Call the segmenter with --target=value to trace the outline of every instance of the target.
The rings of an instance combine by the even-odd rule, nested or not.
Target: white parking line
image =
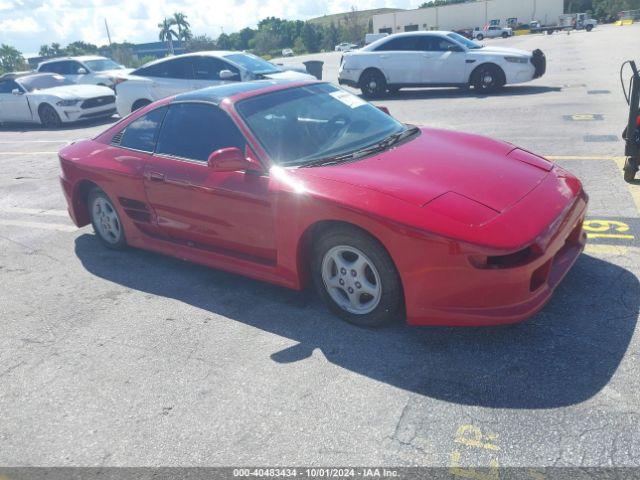
[[[16,207],[0,207],[0,213],[11,213],[33,215],[39,215],[56,216],[67,217],[69,213],[65,210],[47,209],[28,208]]]
[[[72,225],[56,224],[52,223],[36,222],[28,222],[24,221],[10,220],[0,219],[0,225],[5,226],[10,226],[30,228],[49,230],[59,231],[66,232],[74,232],[78,230],[78,228]]]
[[[59,153],[56,151],[38,151],[36,152],[0,152],[0,155],[9,155],[13,156],[20,155],[33,155],[44,154],[49,155]]]

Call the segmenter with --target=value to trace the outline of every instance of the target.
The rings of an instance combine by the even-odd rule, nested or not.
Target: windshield
[[[452,32],[447,34],[447,36],[455,40],[469,49],[478,49],[484,46],[472,40],[470,40],[459,34],[454,32]]]
[[[304,166],[320,159],[347,154],[369,147],[394,134],[404,131],[406,127],[374,106],[351,94],[328,84],[318,84],[292,88],[250,98],[238,103],[237,110],[275,163],[284,166]]]
[[[111,70],[124,69],[125,67],[117,63],[110,59],[99,59],[95,60],[88,60],[83,63],[92,71],[102,71]]]
[[[42,74],[23,77],[16,80],[25,90],[29,92],[62,86],[75,84],[70,80],[63,76],[55,74]]]
[[[259,57],[249,54],[240,53],[236,54],[225,55],[225,58],[243,67],[252,73],[258,73],[262,74],[269,73],[276,73],[281,71],[273,64],[264,60]]]

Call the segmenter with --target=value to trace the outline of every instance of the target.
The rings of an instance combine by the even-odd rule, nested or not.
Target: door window
[[[215,57],[210,57],[203,56],[194,58],[194,74],[196,80],[220,80],[220,71],[224,70],[228,70],[237,75],[237,80],[240,80],[239,70],[234,66]]]
[[[14,89],[19,89],[21,92],[22,90],[17,83],[13,80],[9,80],[1,82],[0,83],[0,94],[11,94]]]
[[[132,73],[133,75],[149,77],[169,78],[180,79],[193,79],[193,61],[192,57],[182,57],[169,60],[138,69]]]
[[[381,45],[376,48],[376,51],[417,51],[421,50],[420,40],[419,42],[420,37],[416,36],[403,36],[394,38],[393,38]]]
[[[452,47],[456,46],[455,44],[444,38],[437,36],[424,36],[420,38],[421,42],[421,48],[423,51],[446,52]]]
[[[146,114],[129,124],[124,131],[120,146],[132,149],[150,153],[154,151],[158,136],[159,129],[168,107],[161,107]]]
[[[156,153],[176,157],[206,162],[210,154],[219,149],[231,147],[237,147],[244,151],[245,140],[242,134],[226,113],[213,105],[198,103],[177,103],[170,106],[163,123],[157,144]]]

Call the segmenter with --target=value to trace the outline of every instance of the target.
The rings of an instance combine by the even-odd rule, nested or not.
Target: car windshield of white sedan
[[[452,32],[447,34],[447,36],[455,40],[469,49],[478,49],[483,48],[483,45],[476,42],[472,40],[470,40],[459,34],[454,32]]]
[[[238,103],[237,110],[275,163],[285,166],[302,166],[315,164],[319,161],[353,153],[371,147],[397,133],[404,132],[407,128],[387,114],[356,96],[328,84],[317,84],[292,88],[250,98]]]
[[[266,74],[277,73],[281,71],[275,65],[260,58],[254,55],[242,53],[235,54],[231,54],[224,57],[234,63],[243,67],[252,73],[257,74]]]
[[[109,59],[99,59],[95,60],[88,60],[84,62],[87,65],[91,71],[100,71],[113,70],[124,69],[123,66]]]
[[[31,92],[38,90],[42,90],[57,87],[71,85],[75,84],[72,81],[61,75],[53,74],[39,74],[41,75],[28,76],[17,79],[17,81],[26,91]]]

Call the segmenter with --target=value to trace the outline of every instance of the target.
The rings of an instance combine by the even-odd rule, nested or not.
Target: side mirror
[[[17,89],[13,89],[11,93],[14,95],[21,95],[24,93],[21,90],[16,88]]]
[[[261,171],[263,170],[260,164],[255,160],[246,157],[240,149],[236,147],[230,147],[216,150],[208,157],[208,166],[217,172],[250,171]]]
[[[226,70],[221,70],[219,73],[219,78],[222,80],[234,80],[238,78],[237,74],[229,70],[224,69]]]
[[[386,106],[377,106],[377,108],[383,112],[388,115],[390,115],[390,112]]]
[[[88,73],[86,69],[82,67],[81,67],[77,69],[77,74],[82,75],[83,75]]]

